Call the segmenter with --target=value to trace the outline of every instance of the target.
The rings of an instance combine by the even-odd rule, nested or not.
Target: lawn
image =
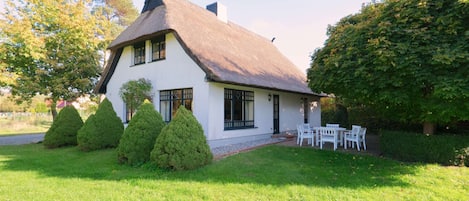
[[[295,147],[286,147],[278,145],[271,145],[252,151],[235,155],[216,161],[205,167],[191,171],[175,172],[160,170],[150,165],[145,165],[137,168],[116,164],[116,150],[108,150],[85,153],[74,147],[51,150],[44,149],[41,144],[9,146],[0,146],[0,200],[469,200],[469,168],[447,167],[431,164],[409,164],[371,156],[346,154],[337,152]]]

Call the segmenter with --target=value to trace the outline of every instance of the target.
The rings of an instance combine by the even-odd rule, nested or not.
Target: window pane
[[[160,101],[160,112],[162,116],[164,121],[169,122],[171,120],[170,111],[170,101]]]
[[[250,120],[254,120],[254,102],[252,101],[249,101],[245,102],[245,120],[252,121]]]
[[[190,111],[192,111],[192,100],[190,99],[186,100],[184,100],[184,104],[186,109]]]

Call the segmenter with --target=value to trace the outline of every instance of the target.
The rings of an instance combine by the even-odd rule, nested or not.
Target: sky
[[[245,28],[269,39],[275,38],[274,45],[291,61],[303,72],[305,73],[310,64],[310,54],[317,48],[322,48],[326,39],[327,39],[326,32],[328,24],[334,25],[343,17],[360,12],[363,3],[369,2],[371,0],[217,0],[219,2],[227,7],[228,16],[228,20]],[[190,0],[191,2],[204,8],[205,6],[215,2],[216,0]],[[143,7],[145,0],[133,0],[136,7],[140,12]]]

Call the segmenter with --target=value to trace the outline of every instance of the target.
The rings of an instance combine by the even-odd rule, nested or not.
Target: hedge
[[[451,135],[447,134],[443,135],[427,135],[415,133],[392,131],[382,131],[380,134],[380,140],[381,150],[384,156],[403,161],[413,162],[434,163],[445,165],[469,166],[469,135]]]

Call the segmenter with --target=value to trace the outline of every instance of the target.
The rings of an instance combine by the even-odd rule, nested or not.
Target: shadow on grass
[[[138,167],[132,167],[117,164],[116,150],[105,150],[86,153],[80,151],[75,147],[63,148],[50,150],[44,149],[41,144],[35,145],[7,146],[0,147],[0,171],[35,171],[42,177],[75,178],[84,178],[96,180],[110,180],[114,181],[127,180],[159,180],[190,181],[210,183],[222,183],[271,185],[273,186],[298,185],[328,187],[344,187],[353,189],[366,187],[370,188],[385,186],[399,186],[404,187],[410,185],[400,179],[400,175],[414,174],[417,165],[402,164],[395,161],[369,156],[363,156],[295,147],[288,147],[273,145],[260,148],[252,151],[231,156],[196,170],[175,172],[160,170],[148,164]]]

